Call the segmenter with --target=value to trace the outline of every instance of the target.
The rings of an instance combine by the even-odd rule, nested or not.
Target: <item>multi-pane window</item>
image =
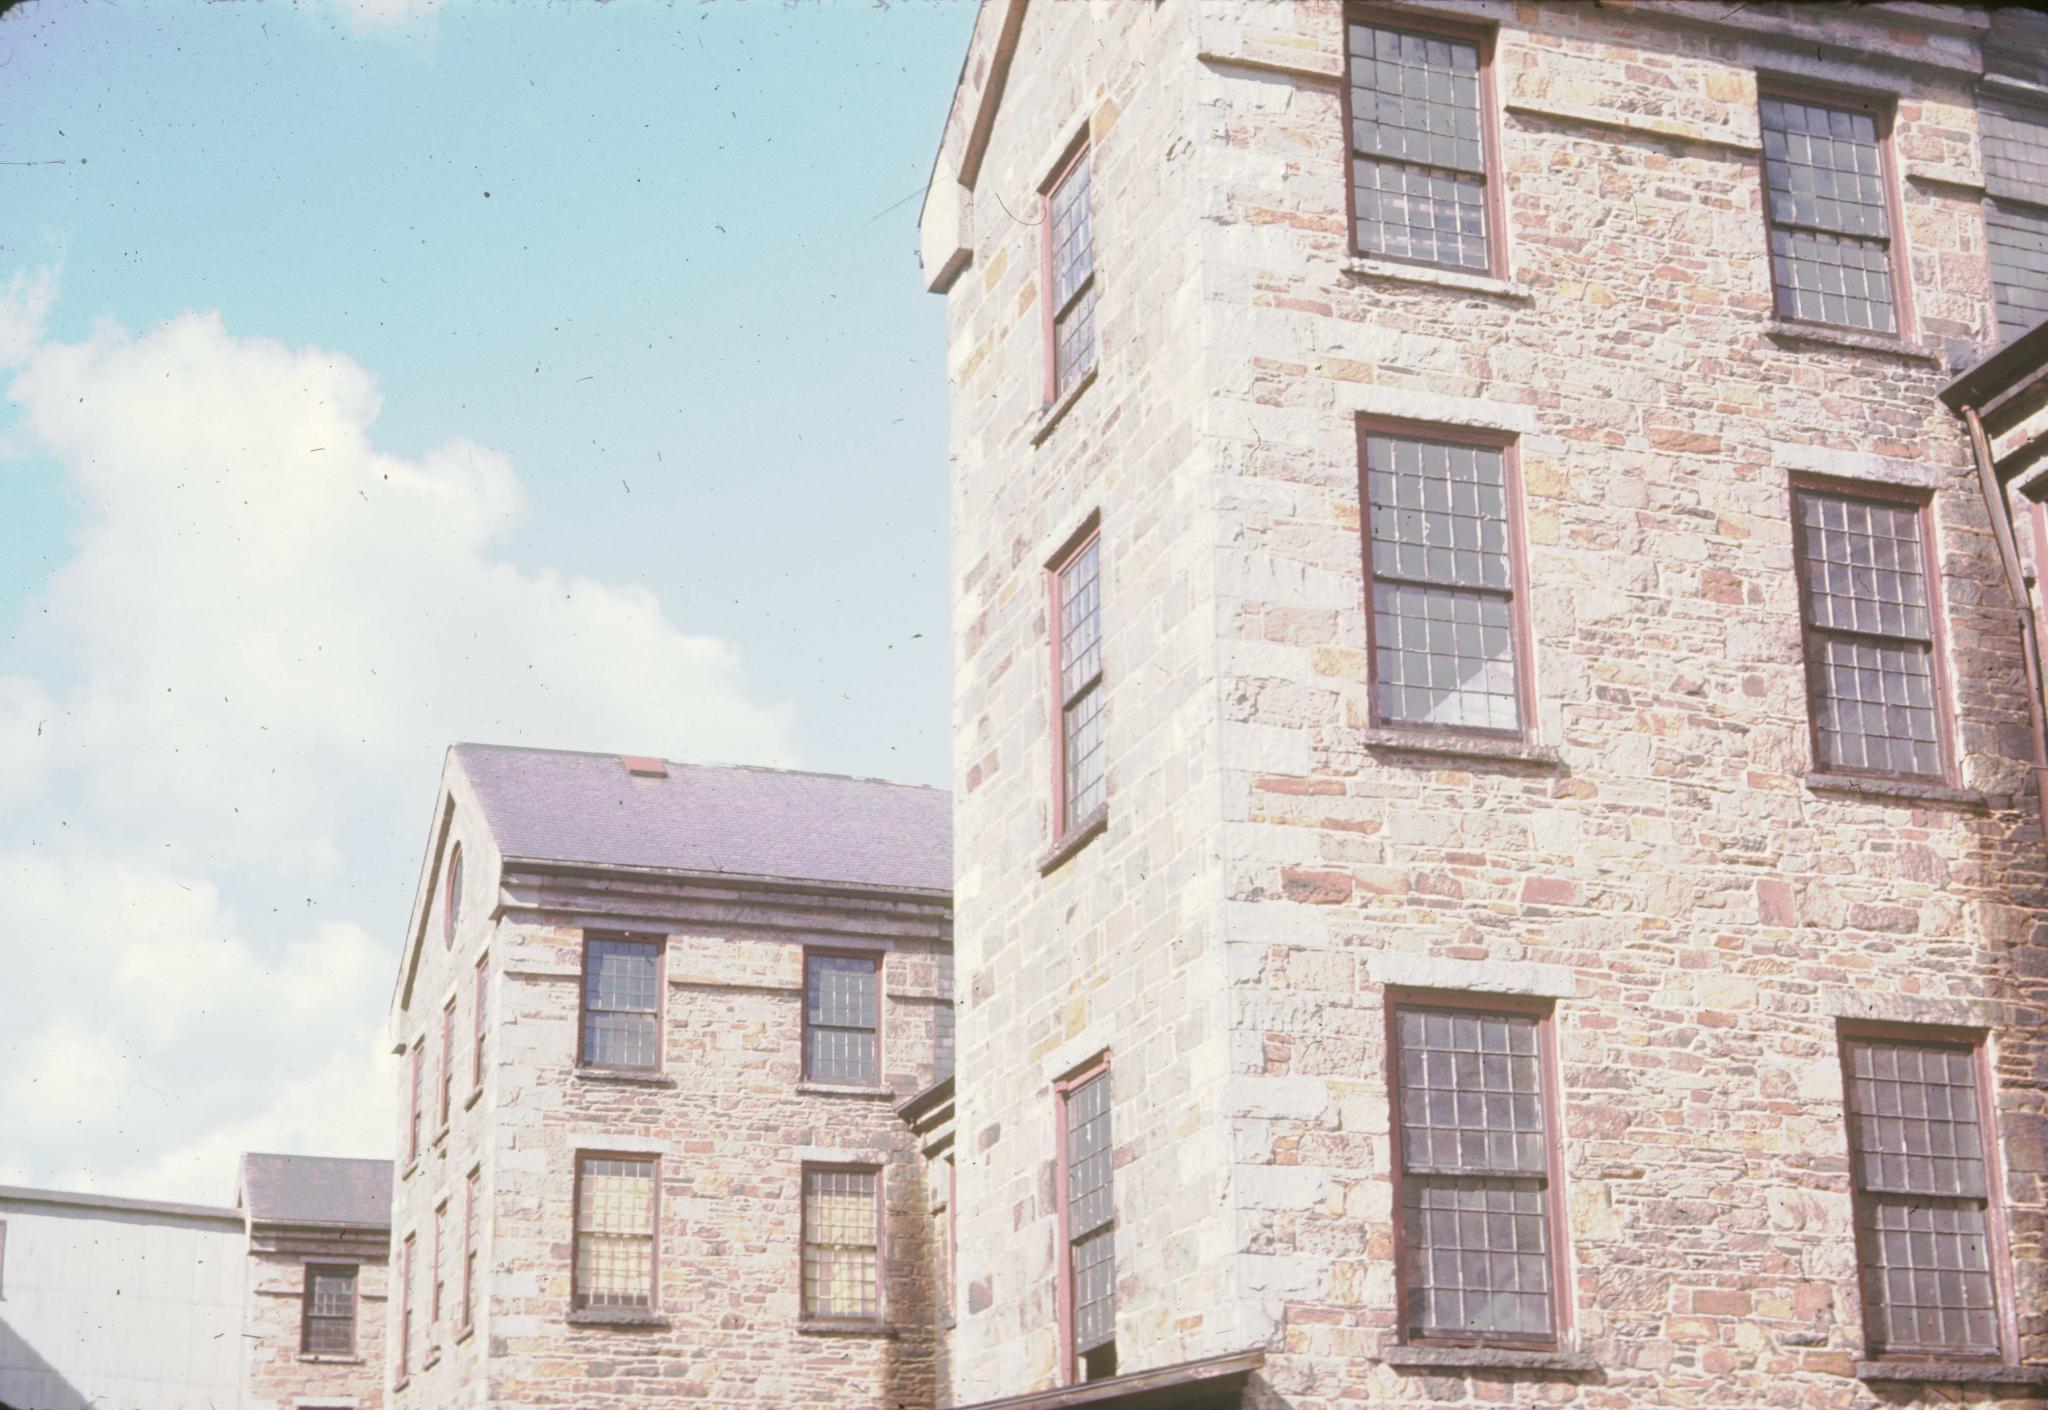
[[[481,1088],[483,1082],[489,969],[488,956],[479,958],[474,969],[473,991],[472,1088]]]
[[[424,1037],[415,1041],[410,1054],[410,1075],[409,1079],[410,1097],[407,1149],[408,1163],[417,1158],[420,1149],[421,1135],[425,1056]]]
[[[1091,820],[1106,802],[1106,763],[1103,706],[1099,533],[1093,533],[1053,569],[1053,594],[1057,609],[1053,660],[1060,719],[1060,741],[1056,819],[1058,836],[1067,836]]]
[[[1363,452],[1374,667],[1373,714],[1378,723],[1517,733],[1521,729],[1514,566],[1510,543],[1508,463],[1504,448],[1367,431]]]
[[[1854,104],[1830,104],[1766,95],[1759,101],[1764,149],[1765,201],[1776,308],[1781,317],[1889,334],[1897,332],[1892,245],[1879,115],[1874,109]]]
[[[2011,339],[2048,317],[2048,109],[1985,99],[1979,108],[1986,188],[1985,223],[2000,339]]]
[[[813,953],[806,955],[806,1075],[812,1081],[868,1086],[879,1083],[879,957]]]
[[[1402,31],[1362,22],[1348,25],[1349,103],[1354,242],[1360,254],[1484,271],[1491,266],[1488,232],[1487,154],[1483,128],[1480,45],[1472,39]]]
[[[428,1340],[430,1345],[434,1345],[443,1314],[446,1277],[447,1239],[446,1234],[447,1206],[445,1199],[434,1211],[430,1275],[430,1298],[428,1324]]]
[[[1946,767],[1940,735],[1934,623],[1927,586],[1933,577],[1920,504],[1796,486],[1792,495],[1806,630],[1806,659],[1817,764],[1823,770],[1874,774],[1940,776]]]
[[[403,1240],[401,1262],[401,1307],[397,1368],[401,1381],[412,1365],[415,1255],[417,1236],[409,1234]]]
[[[593,1066],[649,1070],[659,1067],[661,1052],[661,945],[659,941],[595,936],[586,939],[583,997],[582,1062]]]
[[[2000,1351],[1991,1205],[1976,1049],[1970,1044],[1850,1037],[1843,1044],[1857,1229],[1868,1349],[1875,1356],[1889,1353],[1997,1356]]]
[[[575,1308],[592,1310],[650,1310],[654,1307],[657,1161],[651,1157],[582,1154],[578,1156],[573,1268]]]
[[[456,1001],[451,998],[443,1010],[441,1027],[438,1114],[439,1125],[445,1128],[450,1120],[452,1101],[454,1051],[454,1034],[456,1018]]]
[[[1047,283],[1052,293],[1049,302],[1049,400],[1055,400],[1078,384],[1095,366],[1096,346],[1094,320],[1096,286],[1092,237],[1090,152],[1085,146],[1054,181],[1045,199],[1044,214]]]
[[[301,1351],[311,1354],[354,1355],[357,1294],[357,1269],[353,1266],[308,1265],[304,1269]]]
[[[1064,1090],[1062,1121],[1063,1232],[1070,1294],[1069,1344],[1073,1358],[1072,1371],[1075,1380],[1092,1380],[1115,1372],[1115,1306],[1114,1207],[1112,1186],[1111,1089],[1109,1069],[1104,1067]]]
[[[475,1302],[476,1280],[479,1252],[477,1244],[480,1171],[472,1170],[466,1179],[464,1205],[464,1247],[461,1293],[460,1324],[465,1330],[473,1325]]]
[[[1527,1343],[1554,1343],[1558,1334],[1550,1208],[1553,1178],[1543,1089],[1542,1018],[1533,1014],[1401,1005],[1394,1012],[1402,1246],[1401,1283],[1404,1334],[1413,1339]]]
[[[880,1258],[877,1172],[870,1170],[806,1168],[803,1173],[802,1309],[806,1317],[827,1320],[877,1320],[880,1315]]]

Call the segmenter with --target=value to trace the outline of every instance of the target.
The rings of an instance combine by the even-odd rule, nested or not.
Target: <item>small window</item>
[[[662,1054],[661,1029],[662,947],[659,941],[612,937],[591,937],[586,940],[582,1048],[582,1061],[589,1066],[652,1071],[659,1067]]]
[[[401,1264],[401,1311],[397,1360],[398,1379],[404,1380],[412,1365],[415,1251],[416,1235],[408,1234],[403,1241]]]
[[[1935,579],[1924,504],[1884,497],[1794,486],[1793,497],[1814,750],[1818,768],[1825,771],[1882,776],[1940,777],[1945,774],[1934,613],[1927,586]]]
[[[452,997],[443,1009],[440,1039],[440,1083],[438,1097],[438,1124],[444,1130],[449,1124],[452,1106],[454,1048],[453,1047],[456,1018],[456,1001]]]
[[[1096,347],[1094,320],[1096,284],[1092,240],[1090,151],[1084,145],[1054,180],[1044,200],[1046,283],[1052,294],[1048,301],[1048,401],[1055,401],[1078,385],[1095,367]]]
[[[444,945],[452,945],[459,921],[462,900],[463,856],[462,846],[458,842],[452,850],[447,868],[443,914]]]
[[[1053,669],[1059,720],[1055,812],[1057,838],[1066,838],[1090,824],[1106,805],[1106,747],[1102,681],[1103,673],[1099,531],[1094,531],[1052,568],[1053,597],[1057,610],[1053,647]]]
[[[1818,102],[1766,94],[1760,99],[1767,225],[1777,312],[1782,317],[1886,334],[1899,332],[1881,110],[1875,102]]]
[[[810,1081],[872,1087],[879,1084],[879,956],[812,953],[806,955],[806,989],[805,1062],[806,1076]]]
[[[472,1170],[467,1177],[465,1185],[464,1208],[463,1268],[461,1289],[460,1324],[465,1331],[474,1325],[475,1298],[479,1251],[478,1246],[478,1213],[480,1170]]]
[[[1483,104],[1483,50],[1477,38],[1400,30],[1359,22],[1348,24],[1348,104],[1354,247],[1360,255],[1488,272],[1495,262],[1489,237],[1488,155]]]
[[[2001,1350],[1996,1267],[1997,1222],[1983,1139],[1990,1115],[1983,1101],[1976,1044],[1849,1037],[1843,1043],[1857,1236],[1862,1277],[1867,1349],[1871,1355],[1998,1357]]]
[[[805,1318],[835,1321],[879,1321],[881,1281],[877,1171],[869,1169],[804,1168],[803,1177],[802,1305]]]
[[[1367,522],[1368,627],[1373,663],[1372,710],[1375,724],[1519,735],[1523,732],[1521,626],[1511,516],[1513,511],[1509,452],[1506,446],[1387,432],[1369,427],[1362,432],[1363,496]]]
[[[423,1113],[424,1068],[425,1058],[424,1037],[415,1040],[410,1053],[410,1074],[409,1079],[410,1097],[408,1131],[406,1147],[409,1164],[417,1159],[420,1150]]]
[[[1109,1069],[1105,1062],[1061,1088],[1060,1212],[1069,1322],[1064,1331],[1070,1355],[1069,1381],[1091,1381],[1115,1374],[1115,1264]]]
[[[1985,222],[1999,337],[2010,340],[2048,317],[2048,108],[1986,99],[1980,105],[1981,132],[1986,184]]]
[[[656,1271],[655,1260],[658,1162],[652,1157],[585,1154],[578,1156],[574,1264],[574,1306],[580,1310],[652,1310],[655,1305]]]
[[[1394,1086],[1398,1098],[1396,1177],[1402,1233],[1400,1283],[1403,1333],[1411,1340],[1549,1346],[1559,1339],[1552,1201],[1555,1179],[1546,1111],[1543,1018],[1537,1014],[1408,1004],[1395,1007]]]
[[[489,970],[488,955],[478,958],[473,975],[472,1089],[482,1089],[484,1075],[485,1043],[487,1028],[487,1005]]]
[[[353,1355],[355,1350],[358,1271],[354,1266],[308,1264],[305,1268],[302,1310],[302,1352],[310,1354]]]

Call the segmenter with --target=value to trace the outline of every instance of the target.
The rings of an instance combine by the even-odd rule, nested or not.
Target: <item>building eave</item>
[[[242,1210],[222,1207],[15,1186],[0,1186],[0,1204],[12,1203],[39,1204],[90,1211],[149,1214],[227,1224],[239,1229],[246,1225]]]
[[[1263,1366],[1265,1352],[1252,1350],[996,1400],[977,1402],[960,1410],[1100,1410],[1218,1410],[1222,1407],[1236,1407],[1251,1376]]]

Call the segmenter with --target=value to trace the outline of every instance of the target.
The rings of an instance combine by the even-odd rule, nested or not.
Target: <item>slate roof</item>
[[[240,1199],[253,1221],[292,1224],[339,1224],[389,1228],[393,1173],[392,1162],[385,1160],[249,1153],[244,1155]]]
[[[459,743],[453,753],[474,788],[499,849],[506,857],[640,867],[929,891],[951,891],[951,799],[945,790],[854,777],[752,767],[667,763],[665,778],[634,775],[622,756]]]

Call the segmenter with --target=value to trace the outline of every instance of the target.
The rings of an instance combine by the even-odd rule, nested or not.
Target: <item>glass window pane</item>
[[[807,1075],[814,1080],[873,1086],[878,1083],[879,971],[877,959],[863,956],[812,954],[806,957],[807,1023]]]
[[[876,1173],[871,1171],[805,1170],[804,1179],[803,1307],[806,1316],[839,1319],[870,1320],[879,1316],[879,1260]]]
[[[1074,1291],[1074,1351],[1083,1353],[1114,1339],[1115,1316],[1110,1078],[1106,1071],[1068,1092],[1065,1099],[1067,1225]]]
[[[1402,1181],[1407,1329],[1410,1336],[1545,1340],[1555,1336],[1547,1203],[1541,1183],[1529,1180],[1467,1179],[1409,1176]]]
[[[1418,35],[1356,22],[1348,27],[1355,238],[1360,251],[1406,260],[1478,269],[1488,267],[1485,202],[1486,166],[1480,107],[1479,50],[1470,40]]]
[[[575,1300],[577,1307],[648,1309],[653,1306],[653,1260],[656,1163],[653,1159],[584,1156],[579,1158],[574,1270]]]

